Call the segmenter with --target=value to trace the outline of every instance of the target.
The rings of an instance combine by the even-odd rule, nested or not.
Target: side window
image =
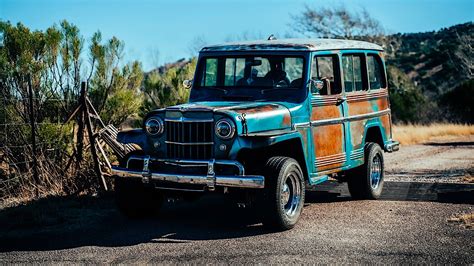
[[[343,77],[345,90],[346,92],[350,92],[355,91],[355,90],[353,82],[353,62],[351,54],[350,56],[345,55],[342,57]]]
[[[338,58],[335,54],[330,56],[318,56],[314,57],[312,65],[312,75],[311,79],[324,81],[324,86],[319,92],[320,95],[331,95],[340,94],[342,90],[341,85],[339,81],[339,71]]]
[[[212,86],[216,86],[217,82],[217,72],[218,62],[217,58],[207,58],[206,60],[205,67],[203,70],[203,76],[204,78],[202,79],[201,86],[209,87]]]
[[[364,75],[363,66],[363,59],[361,55],[343,55],[342,59],[343,69],[343,77],[345,89],[346,92],[360,91],[364,90],[364,84],[363,73]]]
[[[374,90],[386,87],[383,66],[381,60],[378,56],[373,54],[369,54],[367,57],[368,77],[369,82],[371,91],[372,90]]]

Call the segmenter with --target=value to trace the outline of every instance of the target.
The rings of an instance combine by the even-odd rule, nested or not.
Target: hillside
[[[474,53],[472,48],[474,43],[474,23],[470,22],[430,32],[397,34],[387,36],[386,46],[388,73],[390,88],[393,118],[395,122],[416,122],[427,123],[437,121],[445,121],[469,123],[474,123],[474,116],[472,106],[474,102],[474,89],[472,80],[474,71]],[[164,74],[170,69],[184,69],[190,61],[181,59],[175,62],[167,64],[145,74],[146,78],[150,73]]]
[[[387,53],[387,64],[396,70],[391,72],[398,72],[405,82],[401,84],[391,83],[392,87],[402,86],[401,95],[393,95],[400,92],[391,87],[394,101],[398,97],[405,97],[400,106],[394,106],[396,112],[395,116],[399,115],[400,120],[406,122],[427,122],[445,120],[456,122],[463,122],[474,123],[474,116],[472,108],[474,101],[473,75],[474,71],[474,55],[473,48],[474,24],[470,22],[435,31],[420,33],[398,34],[388,36],[389,42]],[[405,110],[409,112],[408,116],[400,116]],[[415,99],[405,99],[411,97]]]
[[[397,34],[389,36],[392,46],[397,48],[391,54],[387,63],[395,66],[407,74],[410,79],[430,98],[435,98],[454,89],[462,83],[473,78],[474,64],[474,53],[472,49],[474,33],[474,24],[471,22],[463,24],[457,25],[437,31],[420,33],[401,34]]]

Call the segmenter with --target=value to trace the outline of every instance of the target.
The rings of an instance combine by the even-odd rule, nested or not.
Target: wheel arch
[[[364,145],[370,142],[373,142],[379,144],[382,149],[384,148],[385,138],[384,134],[381,132],[384,132],[381,127],[379,123],[368,123],[365,130],[364,137],[364,142],[363,140]]]
[[[266,142],[270,144],[269,145],[253,149],[249,148],[244,148],[239,151],[237,155],[237,160],[243,162],[245,166],[245,164],[251,162],[263,166],[262,162],[271,157],[276,156],[284,156],[292,158],[296,160],[299,164],[303,173],[305,180],[308,181],[309,179],[309,170],[306,159],[305,151],[304,142],[299,134],[291,134],[291,136],[287,136],[279,138],[277,137],[272,139],[272,141]]]

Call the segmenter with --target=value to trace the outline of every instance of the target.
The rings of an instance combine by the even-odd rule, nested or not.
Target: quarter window
[[[356,91],[360,91],[364,90],[363,73],[363,60],[362,56],[358,55],[345,55],[342,57],[343,71],[343,76],[345,91],[348,92]]]
[[[368,77],[369,82],[371,91],[372,90],[374,90],[386,87],[385,85],[385,81],[383,67],[382,63],[379,57],[375,55],[371,54],[370,53],[367,57]]]

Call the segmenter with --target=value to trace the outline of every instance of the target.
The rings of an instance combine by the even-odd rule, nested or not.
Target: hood
[[[291,115],[289,109],[282,104],[263,102],[193,102],[166,108],[165,111],[196,112],[212,112],[215,114],[223,114],[228,116],[233,119],[236,124],[239,135],[248,135],[258,133],[291,129]]]

